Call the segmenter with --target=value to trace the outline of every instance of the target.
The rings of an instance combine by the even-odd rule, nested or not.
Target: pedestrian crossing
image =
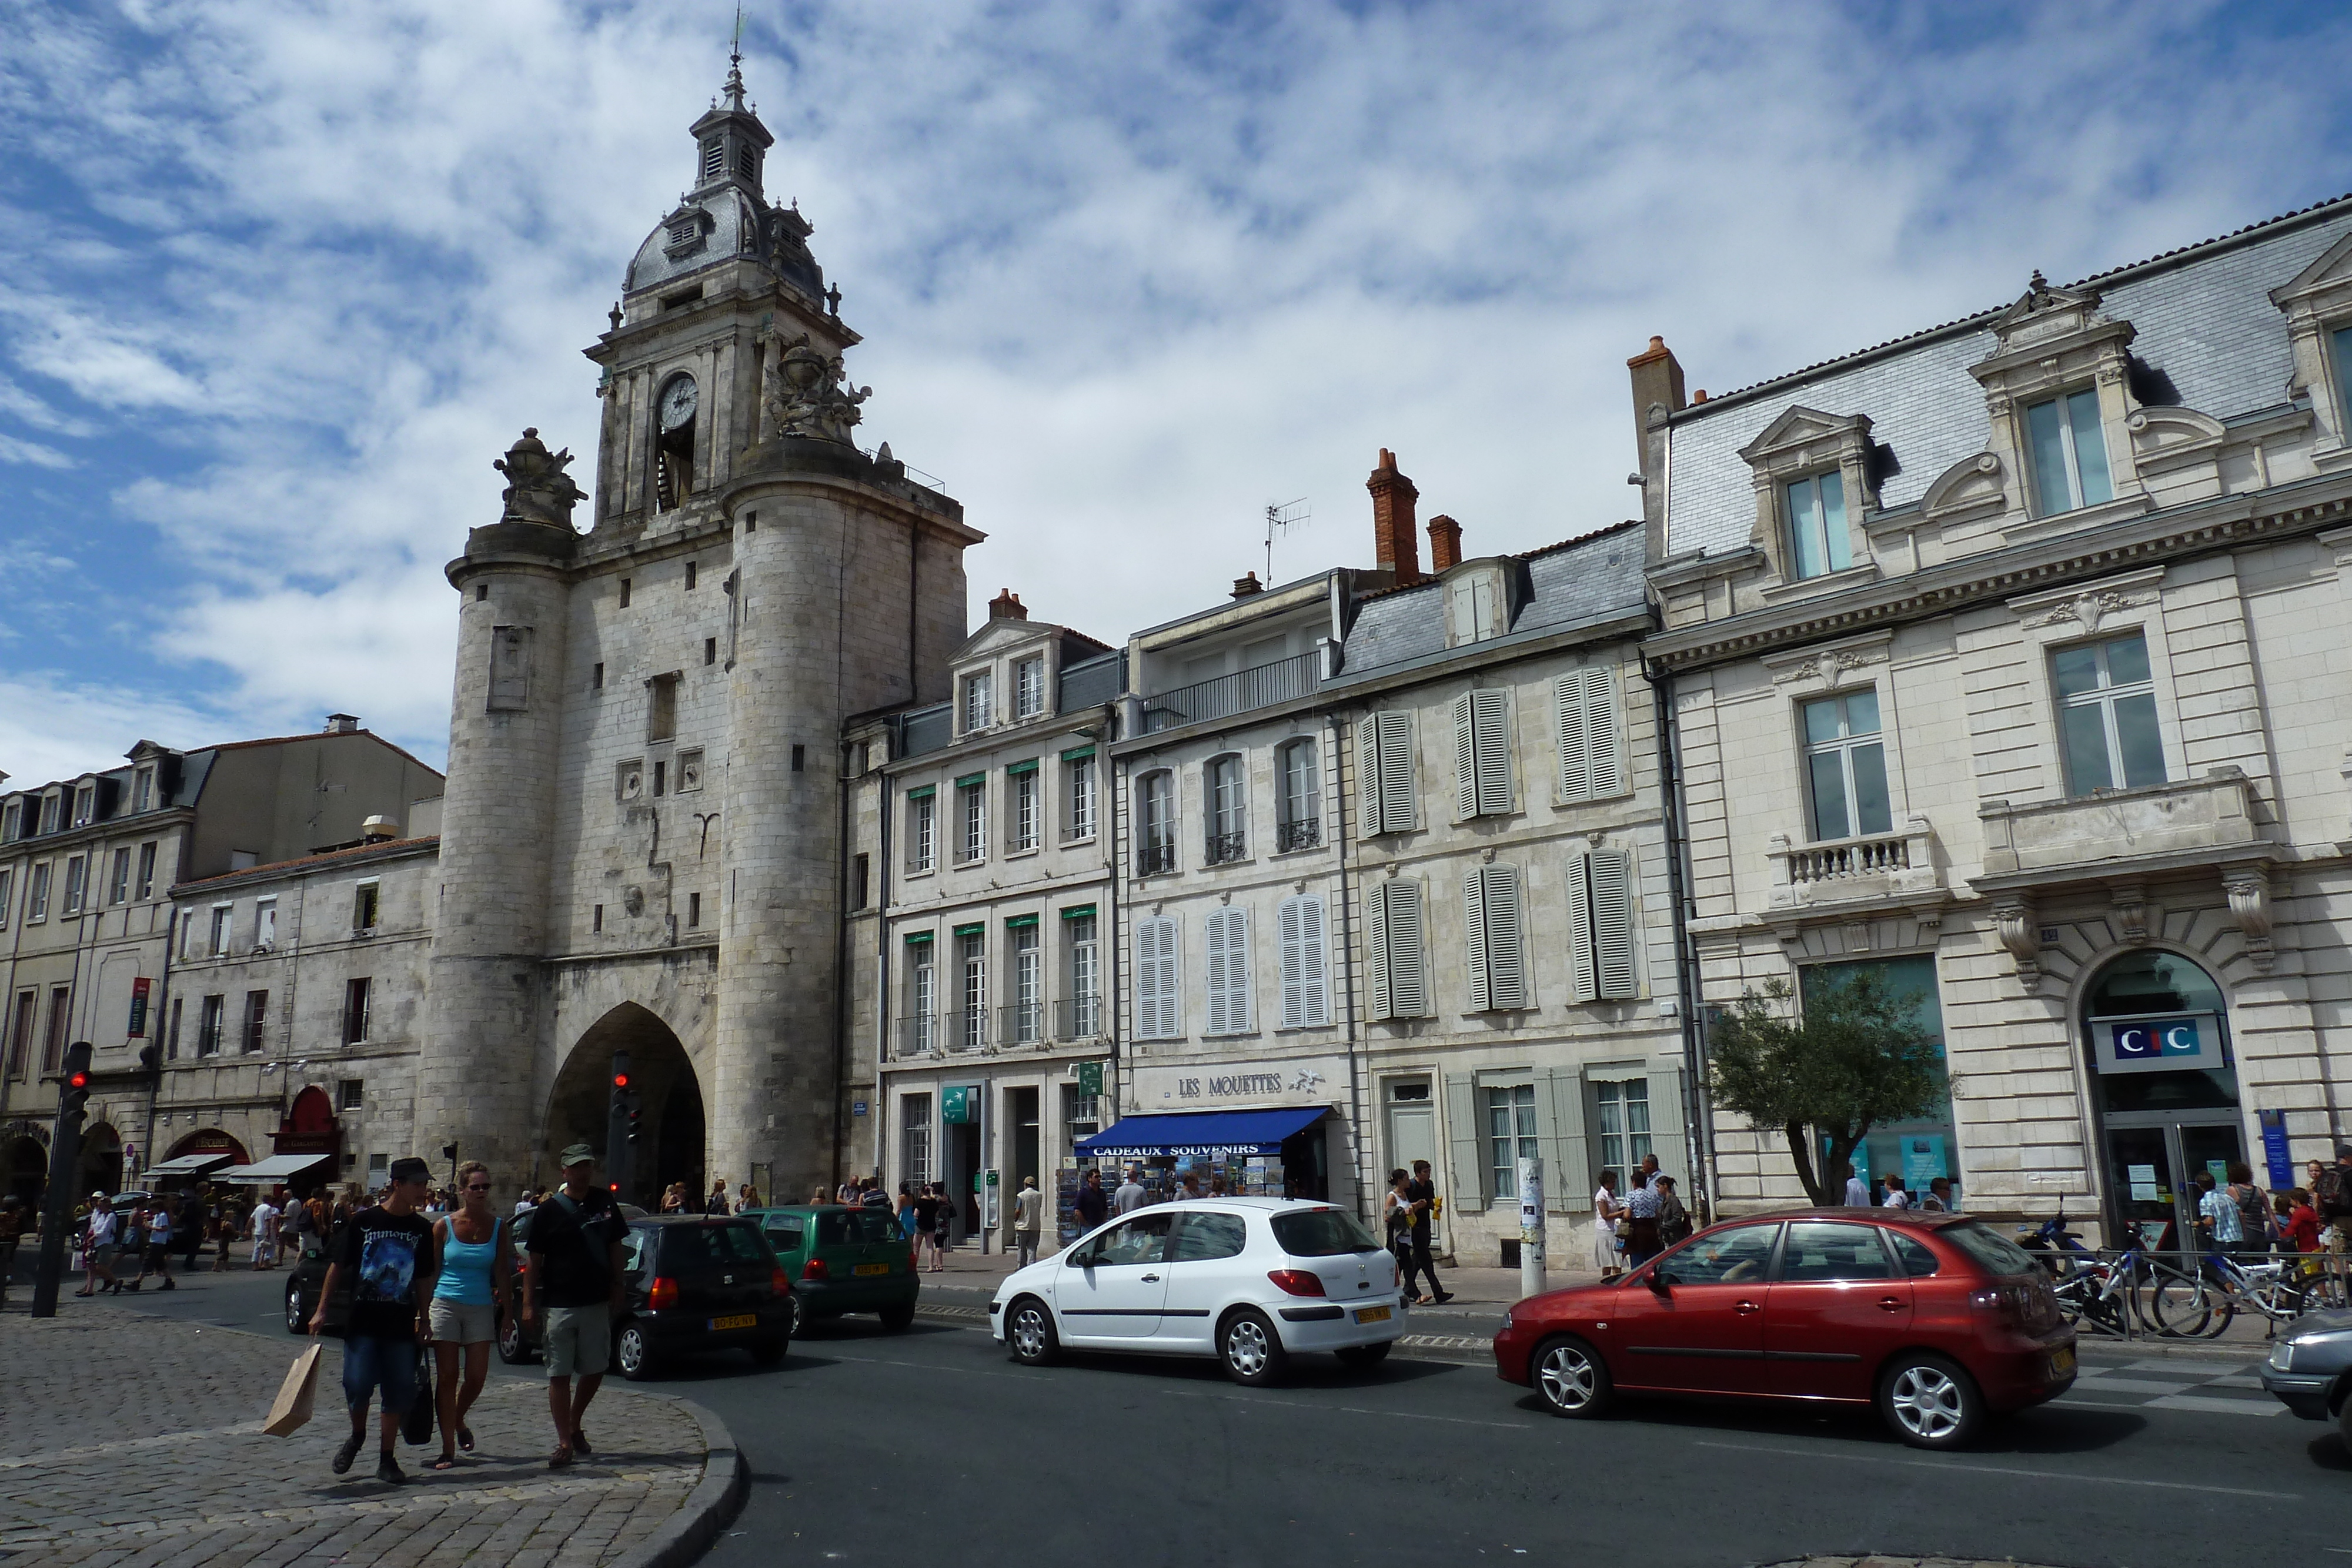
[[[2147,1408],[2270,1418],[2286,1414],[2285,1406],[2263,1391],[2256,1371],[2259,1362],[2148,1358],[2140,1360],[2082,1362],[2074,1386],[2055,1404],[2104,1408]]]

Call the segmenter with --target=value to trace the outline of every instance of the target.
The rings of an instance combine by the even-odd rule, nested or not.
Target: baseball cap
[[[597,1157],[594,1151],[585,1143],[575,1143],[563,1150],[560,1157],[561,1166],[566,1168],[578,1165],[593,1163]]]

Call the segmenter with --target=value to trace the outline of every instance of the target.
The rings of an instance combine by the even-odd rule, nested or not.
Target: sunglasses
[[[490,1186],[487,1184],[468,1184],[465,1190],[470,1192],[482,1192],[486,1193],[491,1190]]]

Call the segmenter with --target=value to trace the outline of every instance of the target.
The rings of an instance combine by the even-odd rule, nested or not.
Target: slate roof
[[[1891,463],[1884,473],[1880,506],[1888,510],[1914,504],[1946,469],[1985,447],[1990,434],[1983,392],[1967,369],[1994,351],[1990,321],[2007,302],[1944,327],[1771,381],[1678,413],[1672,425],[1668,554],[1734,549],[1747,544],[1757,517],[1750,469],[1737,453],[1793,403],[1837,415],[1866,414]],[[2103,314],[2135,326],[2134,356],[2176,388],[2179,404],[2222,420],[2286,404],[2292,360],[2284,315],[2267,298],[2352,228],[2352,198],[2345,198],[2073,284],[2100,288]]]
[[[1646,612],[1641,524],[1630,522],[1521,556],[1503,559],[1524,571],[1524,597],[1507,633],[1482,645],[1492,648],[1584,624],[1596,624]],[[1446,653],[1444,584],[1433,580],[1370,597],[1360,602],[1342,647],[1343,683]]]

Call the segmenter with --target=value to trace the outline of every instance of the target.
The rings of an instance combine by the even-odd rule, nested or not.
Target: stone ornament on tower
[[[843,385],[845,367],[841,355],[824,355],[811,346],[809,336],[803,332],[787,342],[767,369],[762,392],[762,413],[777,436],[802,436],[851,444],[851,431],[863,418],[858,405],[870,396],[872,389]]]
[[[529,522],[571,529],[572,507],[586,497],[565,470],[573,457],[568,449],[552,453],[539,440],[537,428],[529,426],[502,459],[494,460],[493,467],[507,476],[508,486],[502,496],[502,521]]]

